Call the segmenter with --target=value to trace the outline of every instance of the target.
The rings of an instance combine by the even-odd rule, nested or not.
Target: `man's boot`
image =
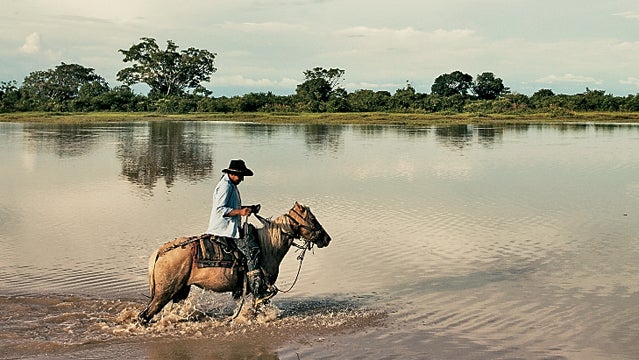
[[[247,273],[248,278],[252,291],[255,303],[255,306],[267,301],[271,298],[277,294],[277,290],[267,285],[262,272],[260,269],[256,269]]]

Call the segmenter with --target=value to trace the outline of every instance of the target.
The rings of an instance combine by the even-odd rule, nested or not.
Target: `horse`
[[[163,245],[152,254],[149,259],[148,272],[150,299],[149,304],[138,314],[138,320],[145,325],[171,301],[177,303],[185,300],[188,296],[192,285],[208,290],[221,293],[232,292],[235,297],[239,297],[245,289],[244,282],[245,273],[234,268],[218,267],[198,267],[191,250],[192,237],[180,237]],[[270,284],[274,284],[278,277],[280,264],[296,239],[304,240],[305,246],[294,244],[299,247],[309,249],[316,245],[319,249],[329,245],[331,238],[308,207],[295,202],[292,208],[286,213],[274,219],[268,219],[260,218],[264,226],[257,229],[257,238],[261,251],[261,262],[265,277]]]

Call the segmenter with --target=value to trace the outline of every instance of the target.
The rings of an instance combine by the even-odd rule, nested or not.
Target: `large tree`
[[[321,67],[316,67],[313,69],[304,71],[305,79],[306,81],[310,81],[318,79],[322,79],[326,81],[330,88],[330,92],[338,88],[336,87],[341,83],[345,70],[340,69],[336,68],[325,69]]]
[[[327,111],[327,102],[331,99],[337,101],[343,99],[346,94],[344,89],[338,87],[345,72],[346,71],[337,68],[325,69],[321,67],[315,67],[314,69],[304,71],[305,81],[296,87],[296,94],[302,110],[307,111],[318,112]]]
[[[17,86],[17,82],[14,80],[6,82],[1,80],[0,84],[0,112],[5,112],[16,111],[17,109],[18,102],[20,98],[19,88]]]
[[[105,80],[100,76],[94,73],[94,69],[85,67],[77,64],[66,64],[64,62],[52,69],[31,72],[24,80],[21,89],[24,94],[31,99],[38,100],[60,102],[75,99],[79,97],[81,88],[88,86],[98,88],[103,92],[108,91],[108,86]]]
[[[501,78],[497,78],[492,72],[485,72],[477,76],[475,81],[473,84],[472,90],[479,99],[488,100],[492,100],[509,93],[509,88],[505,87]]]
[[[463,73],[460,71],[455,71],[448,74],[442,74],[436,78],[431,88],[432,93],[438,95],[445,97],[456,95],[467,96],[468,92],[471,88],[473,83],[473,79],[471,75]]]
[[[217,54],[204,50],[192,48],[178,52],[178,47],[172,40],[168,40],[166,49],[162,51],[153,38],[142,37],[141,42],[132,46],[127,50],[119,49],[124,56],[123,62],[132,62],[132,66],[120,70],[117,74],[117,80],[129,85],[140,83],[145,83],[151,88],[150,93],[158,96],[181,95],[188,89],[194,89],[200,87],[202,82],[209,81],[212,74],[217,70],[214,66],[214,59]]]

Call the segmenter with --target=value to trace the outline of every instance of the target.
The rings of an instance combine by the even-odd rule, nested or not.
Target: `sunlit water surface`
[[[639,351],[639,129],[638,125],[548,125],[431,127],[279,125],[191,122],[155,122],[81,125],[0,124],[0,336],[1,358],[145,358],[150,359],[233,358],[383,358],[488,359],[502,358],[633,359]],[[328,247],[306,255],[299,280],[290,293],[277,295],[267,319],[227,322],[236,305],[229,296],[195,290],[184,305],[168,307],[148,329],[132,321],[147,301],[146,259],[160,244],[179,236],[201,234],[207,227],[213,188],[230,159],[243,158],[256,174],[240,185],[244,204],[261,203],[263,216],[283,215],[297,201],[309,206],[334,240]],[[292,252],[282,264],[279,288],[291,286],[299,264]]]

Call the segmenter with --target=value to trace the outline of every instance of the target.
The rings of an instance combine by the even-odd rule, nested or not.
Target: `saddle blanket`
[[[195,237],[193,244],[193,256],[198,268],[213,267],[236,268],[243,271],[245,267],[245,260],[243,255],[236,246],[233,241],[223,237],[218,237],[208,234],[204,234]]]

